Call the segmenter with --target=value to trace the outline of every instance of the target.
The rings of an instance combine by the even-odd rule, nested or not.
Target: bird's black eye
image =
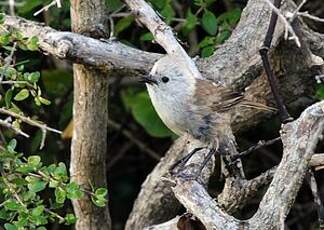
[[[163,83],[167,83],[169,80],[169,78],[164,76],[164,77],[161,78],[161,79]]]

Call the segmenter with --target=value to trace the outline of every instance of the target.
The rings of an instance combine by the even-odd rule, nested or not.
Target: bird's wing
[[[199,107],[206,107],[211,108],[213,112],[225,112],[229,110],[234,106],[239,103],[243,100],[243,95],[232,90],[220,84],[217,84],[209,80],[197,79],[196,83],[194,99],[194,104]]]

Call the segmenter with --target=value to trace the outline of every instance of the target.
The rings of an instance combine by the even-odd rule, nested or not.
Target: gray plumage
[[[267,110],[266,106],[246,100],[242,94],[234,92],[221,84],[217,84],[209,80],[196,78],[178,63],[171,56],[167,55],[155,63],[149,75],[145,80],[152,103],[155,109],[166,126],[178,135],[182,135],[187,132],[197,139],[205,143],[209,146],[217,149],[221,140],[222,136],[226,135],[230,130],[230,116],[228,112],[236,106],[245,106],[254,107]]]

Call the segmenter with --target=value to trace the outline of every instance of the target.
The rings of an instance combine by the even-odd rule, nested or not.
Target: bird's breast
[[[178,135],[182,135],[187,131],[188,127],[188,104],[186,98],[182,97],[173,97],[170,95],[166,95],[157,93],[152,89],[148,86],[148,91],[153,105],[156,111],[161,119],[168,128]]]

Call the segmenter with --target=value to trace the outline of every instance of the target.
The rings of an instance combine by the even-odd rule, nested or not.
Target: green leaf
[[[201,52],[201,56],[205,58],[206,57],[208,57],[212,55],[214,51],[214,47],[212,46],[206,46],[208,47],[204,47]]]
[[[67,214],[64,219],[65,219],[67,225],[70,225],[75,223],[77,219],[73,214]]]
[[[47,184],[47,182],[43,181],[38,178],[32,176],[28,176],[25,178],[28,183],[27,188],[28,186],[28,188],[31,192],[35,192],[36,193],[45,189]]]
[[[140,38],[141,41],[152,41],[154,38],[153,34],[151,32],[147,32],[147,33],[141,35]]]
[[[40,103],[39,97],[36,97],[35,96],[34,101],[37,106],[41,106],[41,101]]]
[[[42,97],[38,97],[39,101],[43,104],[46,105],[50,105],[51,103],[52,102]]]
[[[44,214],[40,215],[32,215],[28,217],[30,218],[28,218],[30,221],[31,222],[35,225],[37,226],[39,225],[43,225],[48,223],[48,221]]]
[[[211,12],[207,10],[206,10],[203,15],[202,20],[202,26],[206,32],[210,34],[211,35],[216,35],[217,31],[217,20],[214,14]]]
[[[10,212],[7,212],[3,207],[0,211],[0,219],[5,220],[9,219],[10,217]]]
[[[82,191],[80,189],[79,185],[74,182],[71,182],[66,186],[67,198],[72,199],[79,199],[84,195]]]
[[[198,44],[199,49],[200,48],[205,48],[203,47],[214,45],[216,41],[215,42],[215,37],[207,36]]]
[[[35,192],[27,191],[23,193],[22,196],[23,200],[26,201],[30,201],[34,199],[35,199],[36,195],[36,193]]]
[[[56,168],[53,173],[54,178],[58,179],[67,177],[67,172],[66,165],[64,163],[60,162]]]
[[[95,192],[95,193],[91,198],[94,204],[100,207],[104,207],[107,203],[107,201],[106,196],[108,192],[106,188],[98,188]]]
[[[50,179],[49,183],[49,187],[51,188],[55,188],[59,186],[60,182],[54,179]]]
[[[321,84],[317,87],[315,97],[320,100],[323,100],[324,98],[324,84]]]
[[[198,23],[198,19],[196,15],[192,14],[191,10],[190,11],[189,9],[186,17],[186,21],[184,25],[183,31],[186,35],[187,34],[193,30],[196,26]]]
[[[108,191],[106,188],[98,188],[97,190],[96,188],[95,195],[98,197],[105,197],[107,195]]]
[[[27,46],[28,50],[33,51],[39,50],[38,49],[38,41],[39,41],[37,37],[35,36],[28,38],[26,46]]]
[[[103,207],[106,206],[107,200],[105,199],[98,199],[97,197],[93,196],[91,198],[93,203],[97,206],[99,207]]]
[[[119,20],[116,25],[115,28],[115,32],[118,36],[118,34],[126,29],[132,24],[134,20],[134,16],[132,15],[125,17]]]
[[[4,206],[7,210],[14,211],[19,210],[21,208],[21,204],[20,204],[16,201],[12,199],[10,199],[4,202]]]
[[[18,101],[22,101],[26,99],[27,97],[28,99],[29,93],[30,92],[26,89],[22,89],[14,98],[14,100]]]
[[[41,160],[40,156],[36,155],[32,156],[29,156],[27,161],[28,165],[32,167],[37,168],[41,167]]]
[[[32,73],[31,73],[27,75],[27,79],[26,80],[30,81],[32,83],[37,83],[40,78],[40,73],[38,72],[34,72]]]
[[[0,13],[0,24],[3,24],[5,20],[5,14],[4,13]]]
[[[124,103],[126,107],[130,109],[132,114],[134,118],[139,124],[143,126],[146,131],[152,136],[157,137],[169,137],[173,135],[173,134],[164,124],[160,119],[153,107],[150,100],[149,96],[146,91],[138,92],[140,93],[135,93],[129,90],[122,92],[122,98]]]
[[[5,95],[5,103],[7,108],[10,108],[11,106],[11,102],[13,94],[13,90],[11,89],[7,90],[7,91]]]
[[[10,33],[2,33],[0,36],[0,44],[1,46],[5,46],[9,44],[10,42],[10,37],[11,39]]]
[[[231,33],[230,31],[226,30],[222,31],[222,32],[217,34],[216,40],[216,44],[221,44],[230,37]]]
[[[25,174],[33,172],[35,168],[31,166],[26,165],[22,165],[17,168],[16,169],[17,172],[23,173]]]
[[[234,26],[239,20],[241,15],[241,9],[237,8],[235,8],[220,15],[217,19],[220,24],[224,23],[228,23],[230,26]]]
[[[7,150],[11,152],[16,152],[14,151],[17,145],[17,140],[16,139],[12,139],[12,141],[11,139],[7,146]]]
[[[33,216],[37,216],[41,215],[44,211],[45,208],[44,205],[40,205],[35,208],[33,208],[31,213]]]
[[[63,189],[59,187],[58,186],[55,190],[55,201],[60,204],[63,204],[65,202],[66,196],[66,191]]]
[[[3,73],[6,78],[12,80],[16,80],[16,79],[18,75],[17,70],[11,67],[6,67],[8,68],[1,67],[0,70],[1,68],[1,73]]]
[[[8,223],[7,222],[4,226],[5,229],[8,230],[18,230],[18,229],[15,225]]]

